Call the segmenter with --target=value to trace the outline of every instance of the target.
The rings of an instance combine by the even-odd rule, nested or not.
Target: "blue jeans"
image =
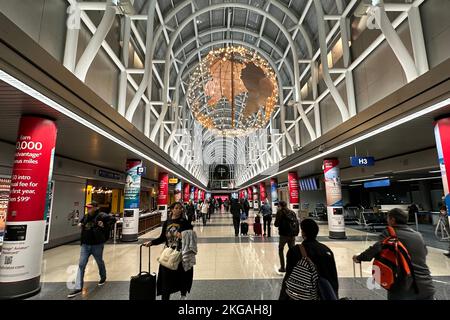
[[[94,257],[99,269],[100,279],[106,279],[106,270],[105,265],[103,259],[103,254],[104,244],[92,245],[82,244],[81,247],[79,266],[77,276],[75,290],[79,290],[83,288],[85,268],[86,268],[90,255]]]

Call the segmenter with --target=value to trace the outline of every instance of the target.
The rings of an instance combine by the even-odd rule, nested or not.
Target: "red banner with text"
[[[198,202],[199,199],[198,194],[199,189],[196,187],[194,189],[194,202]]]
[[[190,186],[187,182],[184,186],[183,198],[183,202],[188,203],[190,199]]]
[[[158,205],[168,205],[169,185],[169,177],[168,173],[159,173],[159,184],[158,201]]]
[[[16,150],[11,181],[11,186],[8,209],[7,221],[10,222],[45,220],[44,216],[49,179],[51,175],[57,131],[56,124],[50,120],[34,117],[22,117],[20,124],[19,133],[16,145]]]
[[[288,184],[289,196],[289,200],[290,204],[298,204],[299,202],[299,190],[298,177],[297,172],[289,172],[288,175]]]
[[[267,197],[266,192],[265,184],[264,182],[260,182],[259,186],[260,192],[260,200],[262,203],[266,201]]]

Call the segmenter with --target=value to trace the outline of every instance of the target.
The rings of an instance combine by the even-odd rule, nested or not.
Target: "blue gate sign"
[[[351,162],[351,166],[355,167],[374,166],[375,161],[374,157],[362,157],[352,156],[354,157],[350,157]]]

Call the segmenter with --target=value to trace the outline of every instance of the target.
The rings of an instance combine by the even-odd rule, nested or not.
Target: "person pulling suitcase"
[[[148,247],[157,245],[164,244],[164,248],[163,252],[159,258],[160,263],[158,273],[156,286],[157,290],[157,296],[161,295],[163,300],[169,300],[172,293],[180,292],[182,300],[186,299],[186,295],[191,290],[193,279],[193,267],[189,268],[186,271],[181,260],[176,258],[177,264],[175,269],[163,264],[161,261],[165,261],[162,254],[167,251],[172,251],[175,256],[182,257],[183,245],[187,245],[183,241],[183,235],[186,231],[193,230],[192,224],[186,219],[183,211],[184,207],[181,203],[177,202],[170,206],[170,214],[167,219],[163,224],[160,236],[143,244]]]

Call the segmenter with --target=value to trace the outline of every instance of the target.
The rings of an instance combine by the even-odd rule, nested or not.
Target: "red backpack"
[[[417,290],[414,279],[413,267],[412,265],[411,258],[408,251],[401,241],[400,242],[393,227],[388,226],[387,229],[390,235],[382,241],[382,250],[375,258],[373,263],[372,274],[374,281],[381,285],[384,289],[389,290],[393,289],[400,281],[412,284],[417,292]]]

